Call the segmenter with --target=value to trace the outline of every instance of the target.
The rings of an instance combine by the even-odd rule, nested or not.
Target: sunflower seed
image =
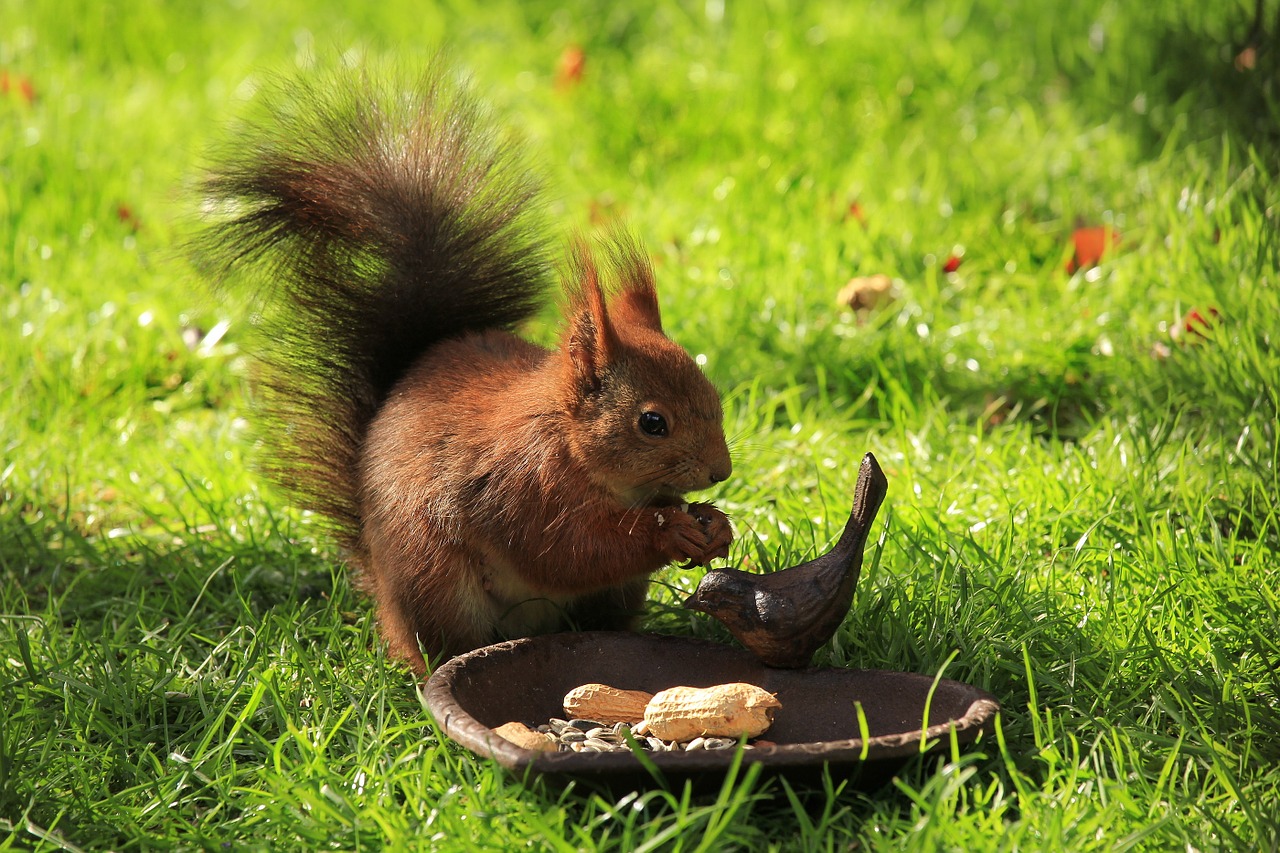
[[[622,722],[607,726],[595,721],[581,719],[567,720],[551,717],[548,722],[538,726],[536,730],[552,734],[556,741],[558,750],[562,752],[628,752],[632,747],[626,742],[629,735],[638,748],[651,752],[722,750],[737,748],[738,743],[736,739],[724,737],[698,737],[686,742],[665,741],[647,734],[647,728],[643,723],[632,725]],[[752,749],[752,744],[746,744],[743,748]]]

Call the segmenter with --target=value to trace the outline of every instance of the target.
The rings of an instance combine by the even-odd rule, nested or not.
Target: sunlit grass
[[[0,279],[6,286],[0,359],[0,823],[16,848],[377,847],[780,849],[1273,849],[1279,842],[1280,484],[1276,136],[1273,53],[1252,73],[1234,69],[1231,50],[1249,24],[1248,4],[991,3],[915,4],[648,4],[579,11],[546,3],[374,4],[39,4],[0,1],[0,214]],[[322,530],[259,477],[243,350],[252,343],[245,306],[212,299],[180,249],[199,166],[266,76],[362,53],[415,70],[443,43],[544,169],[563,236],[622,219],[646,241],[657,264],[666,325],[724,390],[736,476],[710,497],[732,514],[739,536],[730,561],[781,568],[825,548],[845,518],[861,453],[876,452],[892,485],[853,610],[819,663],[947,674],[994,692],[1005,705],[995,736],[964,752],[912,762],[882,791],[854,791],[837,778],[814,792],[740,773],[711,795],[655,790],[618,794],[525,787],[439,736],[404,671],[381,656],[368,613]],[[654,588],[651,629],[730,641],[720,626],[678,607],[697,574],[668,569]],[[834,301],[852,276],[891,276],[897,300],[861,319]],[[1098,264],[1067,273],[1073,229],[1104,224],[1120,235]],[[587,55],[581,83],[557,85],[556,62],[570,44]],[[1201,336],[1184,330],[1190,309],[1219,312]]]

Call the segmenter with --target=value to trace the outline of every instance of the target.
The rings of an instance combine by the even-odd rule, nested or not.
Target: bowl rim
[[[929,683],[932,692],[942,688],[969,694],[967,709],[961,718],[867,738],[785,743],[748,749],[701,750],[644,753],[647,759],[660,771],[676,772],[727,771],[735,762],[760,763],[781,768],[791,768],[826,764],[854,765],[901,759],[936,750],[953,738],[963,745],[991,732],[1001,703],[985,690],[945,677],[878,669],[815,667],[801,670],[785,670],[801,678],[805,672],[833,672],[878,675],[918,685]],[[526,749],[506,740],[465,710],[454,691],[454,685],[470,666],[491,662],[491,658],[519,653],[531,644],[563,645],[584,642],[592,635],[600,642],[654,642],[669,646],[672,652],[683,646],[747,653],[727,645],[689,637],[619,632],[572,632],[512,640],[487,646],[453,658],[434,669],[422,690],[423,703],[443,733],[482,758],[489,758],[517,773],[559,774],[589,776],[645,772],[644,764],[631,752],[543,752]]]

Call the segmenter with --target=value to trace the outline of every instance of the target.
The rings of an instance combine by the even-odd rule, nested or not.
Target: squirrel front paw
[[[707,535],[707,546],[703,561],[698,565],[705,565],[711,558],[727,558],[734,535],[729,519],[725,514],[713,505],[708,503],[696,503],[690,505],[688,511],[701,525]]]
[[[673,561],[686,561],[690,565],[708,565],[712,559],[727,557],[733,533],[727,516],[711,504],[690,504],[687,508],[665,507],[654,510],[658,526],[658,547],[667,558]]]

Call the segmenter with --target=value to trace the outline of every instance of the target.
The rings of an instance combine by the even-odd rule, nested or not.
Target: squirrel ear
[[[604,293],[600,284],[597,266],[584,246],[578,245],[572,259],[571,273],[577,280],[572,283],[573,293],[570,305],[572,316],[566,334],[564,348],[568,378],[577,390],[588,393],[599,390],[605,370],[618,348],[617,337],[607,312]]]
[[[613,260],[623,288],[610,307],[611,313],[620,324],[627,326],[642,326],[662,334],[662,325],[653,269],[647,254],[634,241],[621,239],[614,245]]]

